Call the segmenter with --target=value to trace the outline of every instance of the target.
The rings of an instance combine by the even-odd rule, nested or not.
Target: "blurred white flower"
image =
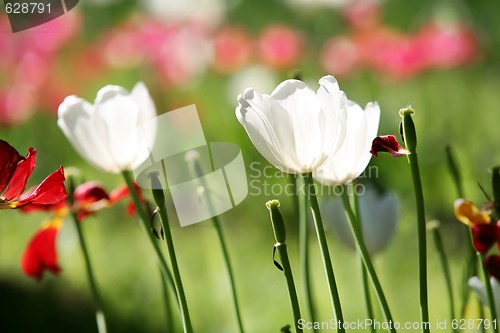
[[[110,85],[103,87],[98,93],[93,105],[85,100],[76,96],[69,96],[60,104],[58,111],[58,125],[79,154],[91,164],[107,172],[117,173],[137,167],[148,157],[147,147],[152,147],[155,132],[145,135],[139,130],[139,126],[146,121],[156,116],[156,109],[145,85],[139,81],[130,93],[122,87]]]
[[[381,0],[286,0],[289,6],[294,7],[298,7],[298,9],[309,8],[331,7],[332,8],[342,8],[351,5],[356,5],[365,4],[367,5],[381,2]]]
[[[325,76],[319,80],[320,87],[316,93],[303,82],[298,80],[287,80],[278,85],[271,95],[257,93],[253,88],[246,89],[238,98],[239,105],[236,109],[236,115],[239,121],[243,125],[256,148],[267,160],[280,170],[290,173],[297,174],[307,173],[315,171],[322,166],[337,152],[344,140],[345,133],[347,100],[345,94],[341,91],[335,78],[331,76]]]
[[[389,245],[394,235],[399,216],[399,202],[395,193],[381,193],[371,186],[366,185],[364,194],[359,196],[359,204],[363,235],[368,252],[373,254],[382,250]],[[342,203],[340,199],[330,199],[322,204],[321,210],[324,215],[324,222],[332,226],[335,233],[349,248],[356,249],[355,243]]]
[[[212,27],[216,26],[222,22],[225,18],[226,8],[226,4],[224,0],[167,0],[141,0],[142,4],[148,12],[157,17],[162,19],[167,22],[178,22],[182,23],[186,22],[199,23]]]
[[[317,180],[326,185],[333,185],[348,184],[361,175],[367,166],[372,156],[370,152],[372,142],[377,135],[380,116],[380,109],[378,103],[368,103],[364,111],[359,105],[352,101],[348,101],[347,116],[347,125],[345,139],[343,144],[333,159],[331,159],[321,168],[314,175]]]
[[[258,91],[271,91],[275,87],[278,80],[274,71],[267,67],[258,65],[254,65],[235,72],[228,81],[227,86],[227,95],[231,103],[232,103],[237,96],[248,87],[252,87]]]
[[[481,302],[485,305],[489,307],[489,303],[486,289],[484,285],[478,277],[472,277],[468,280],[468,284],[474,291],[478,296]],[[496,311],[497,313],[496,318],[500,318],[500,285],[496,278],[490,277],[490,283],[492,288],[494,299]]]

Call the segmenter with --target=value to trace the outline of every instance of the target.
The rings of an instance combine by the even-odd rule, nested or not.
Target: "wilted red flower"
[[[59,215],[53,219],[45,222],[29,243],[22,257],[21,262],[22,269],[25,274],[29,276],[32,276],[39,280],[41,279],[45,270],[49,270],[56,275],[61,271],[58,263],[56,247],[56,237],[62,223],[63,217]]]
[[[33,191],[23,194],[36,163],[36,155],[37,151],[30,147],[27,156],[24,158],[11,146],[6,141],[0,140],[0,165],[1,169],[0,176],[0,193],[3,193],[0,197],[0,209],[11,209],[18,208],[32,204],[48,205],[57,203],[65,198],[67,194],[64,185],[65,178],[64,171],[62,166],[42,181]]]
[[[458,220],[471,228],[472,239],[475,250],[480,253],[487,253],[495,243],[500,242],[500,221],[496,223],[490,223],[490,212],[479,209],[471,201],[463,199],[457,199],[454,204],[455,215]]]
[[[396,137],[393,135],[386,135],[384,136],[380,136],[375,138],[372,143],[372,147],[370,152],[373,156],[378,157],[378,152],[389,152],[393,157],[398,157],[410,154],[406,149],[402,148],[397,141]]]
[[[500,256],[498,255],[491,255],[486,258],[485,262],[486,268],[489,274],[489,275],[495,277],[499,282],[500,280]]]
[[[24,273],[37,279],[41,279],[45,270],[48,270],[55,274],[59,273],[60,269],[57,259],[56,242],[56,237],[65,217],[71,212],[75,212],[79,222],[82,222],[84,219],[102,209],[109,207],[118,201],[128,196],[129,192],[127,186],[119,187],[108,194],[99,182],[93,181],[89,181],[78,186],[73,193],[73,203],[72,207],[66,199],[52,205],[43,205],[35,204],[23,207],[23,212],[31,212],[37,210],[43,210],[55,212],[55,217],[48,221],[42,224],[42,226],[33,237],[26,248],[22,258],[21,265]],[[127,213],[131,215],[135,213],[135,207],[131,201],[127,208]],[[142,202],[142,197],[139,187],[135,187]]]

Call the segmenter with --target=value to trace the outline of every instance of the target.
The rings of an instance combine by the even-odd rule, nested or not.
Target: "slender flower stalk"
[[[485,264],[486,254],[482,253],[478,253],[478,259],[481,264],[481,267],[485,283],[486,292],[487,298],[490,308],[490,312],[492,323],[496,323],[492,327],[493,333],[499,333],[498,322],[496,307],[494,296],[491,284],[489,275]]]
[[[90,255],[83,232],[82,227],[81,221],[78,220],[77,212],[73,212],[71,215],[77,230],[78,237],[84,260],[87,276],[93,297],[96,309],[96,318],[97,328],[99,333],[107,333],[105,314],[104,316],[103,305],[101,295],[99,290],[91,264]],[[73,178],[69,176],[69,202],[72,204],[74,200],[73,195],[75,187],[74,185]]]
[[[316,322],[316,312],[313,293],[311,284],[311,280],[309,258],[309,248],[310,244],[309,237],[308,212],[308,196],[306,191],[303,196],[295,192],[298,198],[299,222],[299,242],[300,262],[304,283],[304,287],[306,298],[307,309],[309,312],[311,322]],[[313,326],[313,332],[318,332],[318,330]],[[293,178],[297,180],[297,176]]]
[[[371,290],[368,279],[369,279],[368,273],[363,261],[362,257],[358,252],[361,275],[361,279],[363,291],[363,295],[365,300],[365,305],[367,313],[367,318],[374,320],[374,314],[372,302],[371,297]],[[362,234],[363,232],[359,202],[358,195],[354,194],[354,205],[355,213],[358,219],[359,228]],[[376,333],[376,329],[374,325],[371,325],[370,329],[372,333]]]
[[[234,310],[235,312],[239,330],[240,333],[244,332],[243,320],[242,318],[236,291],[236,284],[234,274],[229,255],[229,251],[227,245],[218,216],[214,212],[214,207],[210,195],[208,195],[206,185],[203,178],[204,173],[199,163],[198,158],[199,157],[195,151],[190,151],[186,157],[186,158],[190,164],[190,168],[194,177],[200,179],[200,184],[204,189],[203,193],[209,210],[212,216],[212,222],[217,234],[219,241],[222,253],[228,274]]]
[[[365,305],[367,313],[367,317],[372,320],[376,319],[375,318],[371,297],[371,290],[369,282],[369,278],[368,273],[366,267],[365,267],[361,256],[359,256],[359,262],[361,274],[362,285],[363,289],[363,293],[365,301]],[[372,333],[376,333],[376,329],[375,325],[371,325],[370,330]]]
[[[164,299],[165,311],[166,320],[167,332],[174,332],[175,330],[175,326],[173,321],[172,308],[172,304],[167,283],[163,277],[161,270],[160,269],[160,274],[162,289]]]
[[[129,189],[130,195],[135,206],[138,214],[142,222],[143,229],[148,237],[149,241],[150,241],[157,256],[158,260],[159,267],[165,280],[171,287],[175,289],[175,284],[170,269],[167,264],[164,257],[162,252],[156,240],[154,235],[149,231],[150,225],[150,219],[147,215],[141,202],[137,194],[134,184],[133,177],[130,171],[123,171],[122,174],[124,178]],[[178,303],[178,297],[176,297]]]
[[[265,203],[270,213],[270,217],[276,242],[274,246],[280,257],[281,261],[281,267],[279,267],[284,273],[286,280],[291,304],[294,318],[294,324],[297,333],[302,333],[303,331],[302,327],[299,323],[301,318],[300,309],[297,295],[293,276],[287,250],[286,241],[286,232],[282,216],[278,208],[280,204],[278,200],[272,200]]]
[[[347,185],[342,192],[342,200],[347,214],[351,223],[351,229],[355,238],[357,246],[365,267],[370,278],[381,306],[383,312],[387,322],[394,322],[386,299],[371,260],[367,249],[365,245],[360,226],[361,225],[352,208],[349,199]],[[388,329],[389,332],[394,333],[397,331],[392,324]]]
[[[193,331],[189,313],[187,301],[184,290],[176,255],[166,207],[166,203],[164,194],[161,183],[157,175],[153,173],[150,175],[153,195],[162,224],[162,227],[164,231],[164,237],[171,263],[173,276],[181,311],[181,316],[183,323],[183,328],[185,333],[192,333]]]
[[[432,221],[434,222],[429,222],[428,226],[432,231],[434,241],[436,249],[438,253],[439,258],[445,281],[448,296],[450,311],[450,317],[451,321],[456,320],[455,310],[455,306],[452,284],[451,276],[448,259],[443,245],[441,234],[439,228],[439,221]],[[453,332],[459,332],[458,328],[452,325]]]
[[[416,149],[417,139],[415,127],[412,118],[413,110],[410,106],[400,110],[400,114],[403,118],[402,123],[403,135],[406,147],[409,153],[407,157],[410,165],[416,202],[417,214],[417,219],[419,258],[420,307],[421,309],[421,321],[425,324],[421,326],[424,333],[430,333],[429,322],[427,279],[427,253],[426,255],[427,246],[425,213],[423,192]]]
[[[468,228],[468,234],[471,241],[466,243],[467,258],[461,281],[461,295],[460,318],[465,318],[465,314],[471,293],[471,289],[468,284],[468,280],[472,277],[477,275],[478,269],[478,264],[476,252],[473,248],[471,230]],[[466,198],[460,169],[455,157],[451,146],[447,146],[446,149],[447,162],[449,171],[456,189],[456,191],[458,198]],[[480,301],[478,299],[478,304],[481,317],[484,317],[483,307]]]
[[[332,305],[336,317],[336,321],[341,323],[337,327],[337,332],[345,332],[343,325],[344,321],[340,299],[332,265],[329,252],[321,215],[315,191],[312,174],[308,173],[303,175],[309,200],[314,222],[323,262],[325,272],[328,284]]]

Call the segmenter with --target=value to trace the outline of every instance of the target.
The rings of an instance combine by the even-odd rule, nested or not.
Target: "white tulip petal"
[[[155,116],[156,110],[146,88],[142,83],[138,83],[130,94],[123,87],[108,85],[98,91],[94,106],[82,99],[72,96],[66,98],[59,108],[59,115],[58,124],[75,148],[88,162],[105,171],[117,173],[137,166],[147,158],[147,141],[140,133],[141,119],[148,119]],[[151,147],[155,132],[148,138]]]
[[[469,287],[476,293],[480,300],[484,305],[489,306],[489,302],[486,289],[484,285],[479,278],[474,276],[469,279],[468,282]],[[492,288],[496,311],[497,311],[497,318],[500,318],[500,284],[494,277],[490,277],[490,283]]]
[[[139,105],[141,111],[139,115],[139,119],[140,123],[147,121],[155,117],[157,113],[156,108],[152,99],[147,89],[147,88],[143,82],[138,82],[131,91],[130,95]]]
[[[94,102],[94,105],[100,104],[113,99],[117,96],[123,96],[128,95],[128,91],[126,90],[122,87],[114,85],[108,85],[98,90],[96,98]]]
[[[289,159],[289,152],[282,151],[281,147],[286,147],[292,134],[290,130],[291,126],[288,122],[290,119],[285,110],[271,100],[269,96],[256,93],[253,89],[247,89],[243,94],[238,97],[239,105],[236,110],[237,117],[240,122],[245,128],[252,142],[259,152],[271,163],[282,170],[292,168],[296,161]],[[270,112],[272,108],[274,112]]]
[[[135,158],[137,154],[139,142],[138,132],[139,116],[140,111],[138,103],[135,100],[128,96],[115,95],[113,98],[99,104],[95,104],[96,112],[95,124],[102,126],[102,130],[107,134],[103,139],[109,154],[112,158],[115,164],[120,170],[131,169],[131,163]]]
[[[335,155],[333,159],[328,160],[326,164],[315,173],[315,177],[321,182],[328,185],[345,184],[352,182],[355,179],[364,171],[371,158],[370,149],[372,141],[376,137],[378,129],[380,114],[380,109],[377,103],[369,103],[364,112],[359,105],[352,101],[348,101],[347,108],[347,113],[346,132],[343,144]]]
[[[282,125],[279,121],[275,124],[283,128],[283,132],[288,132],[287,137],[292,135],[288,144],[295,155],[301,158],[296,158],[296,162],[300,169],[307,171],[313,170],[323,163],[327,156],[323,156],[323,141],[322,132],[317,130],[323,123],[321,118],[323,111],[317,97],[316,93],[312,90],[304,83],[298,80],[286,80],[279,85],[273,92],[271,96],[282,108],[288,112],[291,121],[285,125],[291,124],[291,128]]]
[[[319,81],[320,85],[317,94],[323,110],[332,110],[329,112],[325,113],[325,122],[335,127],[326,131],[324,139],[328,146],[327,149],[335,154],[343,143],[344,141],[346,128],[345,127],[347,119],[347,98],[344,93],[340,90],[336,79],[332,76],[324,76]]]
[[[269,161],[278,168],[289,173],[306,173],[315,171],[326,163],[334,154],[344,139],[347,101],[345,95],[339,90],[338,85],[333,77],[325,77],[320,80],[321,85],[318,92],[314,92],[304,83],[298,80],[287,80],[278,85],[271,95],[259,94],[252,89],[248,89],[238,97],[239,104],[236,110],[236,115],[239,121],[245,128],[251,140],[262,155]]]
[[[59,107],[58,112],[58,125],[80,155],[96,167],[102,168],[102,165],[109,165],[112,161],[104,146],[101,141],[102,134],[93,126],[94,107],[89,102],[75,96],[68,96]]]

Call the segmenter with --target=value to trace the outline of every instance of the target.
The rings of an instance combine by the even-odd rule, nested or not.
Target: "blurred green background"
[[[101,50],[110,31],[136,29],[157,18],[140,3],[132,0],[99,2],[82,0],[75,9],[79,17],[79,28],[51,57],[50,83],[55,91],[49,102],[41,103],[44,94],[35,89],[35,99],[27,117],[13,123],[2,121],[0,136],[24,155],[30,145],[39,149],[37,165],[29,184],[36,184],[60,165],[78,167],[86,179],[100,181],[110,190],[122,184],[120,176],[102,173],[87,165],[74,151],[56,125],[56,108],[66,94],[75,94],[91,101],[99,88],[107,84],[118,84],[130,89],[140,79],[148,86],[160,112],[195,103],[202,119],[207,141],[225,141],[238,143],[248,166],[253,160],[268,165],[258,153],[235,118],[236,96],[234,89],[242,80],[271,89],[299,68],[303,79],[312,85],[327,72],[319,60],[323,45],[332,37],[349,35],[355,28],[345,19],[346,5],[325,6],[303,9],[279,0],[228,0],[220,18],[203,26],[203,33],[211,41],[224,26],[239,25],[255,41],[269,25],[283,24],[301,33],[300,56],[289,64],[273,66],[256,56],[235,69],[218,70],[209,58],[201,71],[179,81],[164,78],[149,57],[121,66],[103,65]],[[387,0],[378,4],[379,25],[405,35],[414,35],[429,19],[456,20],[466,25],[475,36],[474,59],[465,63],[423,70],[400,77],[389,76],[385,71],[365,66],[338,78],[341,87],[351,99],[362,105],[377,100],[382,110],[379,134],[398,134],[399,108],[410,104],[414,106],[427,218],[440,220],[457,295],[465,260],[467,232],[453,217],[453,202],[457,195],[446,166],[445,145],[452,144],[462,168],[467,196],[480,205],[486,200],[476,184],[480,182],[491,194],[488,169],[500,162],[500,140],[498,134],[500,93],[500,3],[485,0],[410,1]],[[20,258],[27,243],[48,213],[23,214],[18,211],[2,211],[0,222],[0,327],[2,332],[94,332],[95,328],[92,302],[76,233],[71,221],[67,220],[58,236],[58,252],[62,273],[55,277],[47,273],[39,283],[23,275],[20,268]],[[109,332],[164,332],[166,327],[160,277],[153,253],[136,219],[126,215],[123,202],[85,221],[84,228],[109,321]],[[273,236],[265,202],[275,197],[281,201],[289,233],[289,248],[301,301],[304,297],[298,266],[298,227],[292,198],[282,195],[250,195],[240,205],[221,216],[234,268],[245,325],[248,332],[278,332],[279,328],[292,321],[284,278],[272,263]],[[375,263],[395,319],[400,322],[419,320],[417,261],[416,215],[410,173],[406,159],[381,156],[370,163],[378,167],[378,178],[368,180],[398,194],[401,204],[401,213],[395,238],[386,250],[376,256]],[[181,229],[172,217],[174,239],[195,330],[199,332],[236,332],[236,325],[231,306],[227,277],[214,229],[209,221]],[[330,231],[329,242],[346,321],[365,317],[356,256]],[[444,281],[433,243],[429,238],[429,286],[431,322],[449,317]],[[314,290],[321,320],[331,320],[332,313],[317,244],[313,238],[312,245]],[[247,81],[235,78],[247,69],[257,65],[265,69]],[[15,78],[3,66],[0,81],[3,90],[10,88]],[[467,314],[474,319],[477,309],[472,305]],[[19,38],[6,30],[1,38]],[[126,58],[127,54],[117,52],[113,56]],[[272,180],[284,184],[288,178]]]

